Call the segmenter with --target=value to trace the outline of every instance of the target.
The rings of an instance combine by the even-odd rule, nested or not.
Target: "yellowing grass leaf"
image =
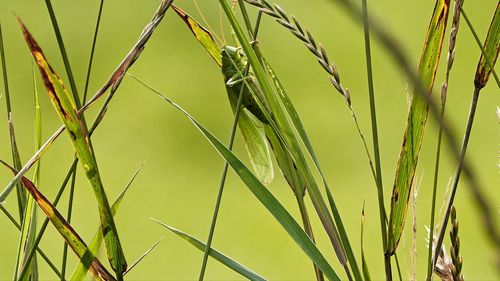
[[[59,212],[46,198],[43,194],[39,192],[35,185],[31,181],[25,177],[21,177],[21,182],[24,187],[31,195],[50,221],[75,253],[80,259],[85,259],[91,262],[90,270],[95,277],[102,280],[115,280],[114,278],[106,269],[95,256],[92,255],[90,251],[88,251],[87,246],[78,234],[67,222]],[[16,175],[17,171],[2,160],[0,162],[8,168]]]
[[[413,95],[404,138],[397,167],[392,196],[391,201],[391,209],[389,221],[387,253],[393,255],[396,249],[404,227],[410,193],[422,142],[429,108],[423,97],[417,95]],[[443,39],[445,34],[446,25],[448,17],[450,0],[436,0],[435,6],[428,30],[422,54],[420,59],[419,72],[423,83],[430,93],[432,90],[441,52]]]
[[[222,65],[221,52],[221,47],[215,41],[211,33],[207,29],[202,26],[188,14],[178,7],[172,4],[172,9],[181,17],[188,26],[193,33],[197,39],[205,48],[220,67]]]
[[[107,250],[108,258],[113,269],[120,276],[126,270],[127,266],[109,204],[100,176],[91,141],[89,137],[85,123],[79,116],[76,109],[75,102],[64,86],[61,80],[52,68],[46,59],[40,47],[19,18],[19,22],[24,35],[25,39],[38,66],[45,86],[52,102],[60,118],[64,124],[68,132],[77,155],[82,165],[86,175],[93,189],[96,198],[101,220],[101,226],[104,233],[106,233],[105,240]]]

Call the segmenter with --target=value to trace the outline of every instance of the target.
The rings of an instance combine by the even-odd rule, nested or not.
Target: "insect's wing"
[[[265,185],[269,183],[273,180],[274,176],[273,166],[271,158],[271,154],[264,128],[264,124],[254,116],[251,112],[244,108],[240,113],[238,121],[238,125],[245,142],[245,146],[249,156],[252,167],[258,179]]]
[[[277,162],[284,176],[292,190],[296,195],[301,196],[305,195],[305,185],[304,181],[296,167],[292,158],[286,150],[285,146],[277,135],[271,125],[265,124],[265,132],[268,139],[270,143],[276,157]]]

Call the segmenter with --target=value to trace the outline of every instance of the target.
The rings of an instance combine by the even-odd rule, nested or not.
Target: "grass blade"
[[[250,190],[283,227],[287,231],[290,236],[309,257],[323,272],[328,279],[333,280],[339,280],[339,278],[314,244],[293,218],[279,202],[236,156],[230,151],[216,138],[195,119],[179,106],[163,95],[137,78],[133,77],[140,83],[159,96],[184,114],[207,139],[228,163]]]
[[[374,84],[373,79],[372,58],[370,36],[370,26],[368,20],[368,7],[367,0],[362,0],[363,20],[364,39],[365,47],[365,52],[367,71],[368,88],[370,105],[371,122],[373,145],[375,163],[376,177],[377,195],[379,212],[379,216],[382,238],[383,249],[385,249],[387,245],[387,216],[384,203],[384,198],[381,166],[380,153],[380,147],[379,142],[376,109]],[[385,264],[387,268],[389,265]]]
[[[78,234],[64,219],[58,211],[35,186],[29,179],[22,177],[21,182],[22,184],[35,200],[50,221],[70,246],[77,256],[81,259],[88,259],[92,261],[91,272],[98,278],[105,280],[115,280],[114,278],[106,269],[87,249],[87,247],[84,242]],[[1,159],[0,163],[1,163],[8,168],[15,174],[17,171]]]
[[[238,273],[242,276],[250,280],[257,281],[263,281],[268,280],[241,264],[234,260],[226,256],[220,252],[212,248],[209,251],[209,255],[216,260]],[[176,234],[180,237],[185,240],[198,249],[204,252],[206,248],[206,244],[194,237],[186,233],[174,228],[159,221],[153,218],[152,220],[166,228]]]
[[[412,184],[414,178],[420,150],[423,138],[429,105],[421,96],[414,93],[412,100],[403,142],[398,162],[391,201],[391,209],[389,219],[387,248],[386,249],[386,255],[394,255],[404,228]],[[437,0],[434,9],[424,44],[424,48],[420,60],[419,71],[422,81],[426,88],[428,93],[431,93],[438,66],[440,56],[449,12],[449,6],[450,0]]]
[[[159,244],[162,241],[163,237],[156,242],[142,255],[134,262],[132,264],[127,270],[124,274],[125,275],[135,268],[140,262],[144,260],[144,258],[148,256]]]
[[[2,27],[0,22],[0,53],[2,60],[2,69],[4,85],[5,96],[7,111],[7,119],[9,123],[9,128],[10,140],[11,152],[14,166],[17,170],[21,168],[21,162],[16,142],[13,125],[11,125],[12,119],[12,112],[8,79],[6,58],[5,54],[5,50],[3,40]],[[17,183],[16,187],[17,199],[19,216],[22,222],[27,197],[21,185]]]
[[[45,0],[46,7],[49,14],[56,38],[61,54],[66,71],[71,89],[71,92],[76,105],[77,109],[81,107],[81,105],[76,84],[71,67],[67,53],[64,43],[54,11],[50,0]]]
[[[364,237],[365,217],[365,205],[363,202],[363,205],[361,217],[361,243],[360,241],[361,247],[361,251],[362,267],[364,280],[369,281],[371,281],[371,279],[368,266],[366,260],[364,248]],[[384,226],[385,228],[385,224],[384,222]]]
[[[102,230],[106,233],[105,242],[110,263],[116,273],[119,280],[121,280],[123,272],[126,270],[127,266],[116,228],[105,191],[102,183],[92,145],[86,129],[85,121],[78,115],[74,100],[63,86],[62,82],[47,61],[41,49],[20,19],[19,22],[27,43],[37,63],[50,98],[55,108],[67,130],[76,152],[94,192],[99,210]]]
[[[17,279],[17,274],[22,273],[18,270],[26,267],[26,263],[28,259],[29,253],[34,247],[36,236],[37,215],[34,198],[30,196],[28,197],[24,216],[21,229],[21,243],[19,248],[20,252],[19,254],[21,258],[18,260],[15,279]],[[41,142],[41,112],[37,89],[35,69],[33,65],[32,70],[34,92],[35,124],[35,150],[39,149]],[[38,280],[38,269],[36,257],[33,257],[29,264],[24,280]],[[32,181],[36,187],[39,183],[40,173],[40,162],[37,162],[34,171]]]
[[[113,204],[111,210],[114,217],[125,195],[129,189],[135,179],[145,164],[143,162],[140,167],[136,171],[129,181],[124,189],[119,195]],[[70,280],[75,281],[79,281],[84,279],[87,273],[90,266],[89,260],[81,260],[77,266],[74,271]],[[95,256],[98,252],[102,244],[103,238],[103,234],[100,227],[95,233],[87,249]],[[131,270],[129,268],[127,271]]]

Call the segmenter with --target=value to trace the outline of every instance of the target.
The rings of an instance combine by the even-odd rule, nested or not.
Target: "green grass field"
[[[206,241],[225,161],[207,140],[185,116],[126,74],[101,123],[92,136],[92,143],[107,197],[112,203],[142,163],[146,162],[124,199],[114,219],[129,266],[163,236],[160,244],[124,278],[132,280],[197,280],[204,253],[150,219],[156,219]],[[344,99],[331,84],[326,73],[299,40],[270,17],[263,15],[258,37],[259,46],[266,59],[273,67],[298,112],[317,155],[340,213],[357,261],[361,267],[361,211],[365,203],[364,251],[372,280],[384,280],[385,276],[377,191],[360,137]],[[169,9],[139,58],[128,71],[175,101],[227,146],[234,117],[219,68],[173,10]],[[311,261],[230,168],[227,177],[212,247],[270,280],[316,280]],[[33,68],[36,72],[42,118],[42,143],[63,124],[52,105],[17,22],[16,15],[22,19],[69,91],[70,85],[45,2],[0,0],[0,22],[2,27],[12,114],[21,163],[26,163],[35,152],[33,86]],[[324,47],[340,73],[343,86],[349,89],[351,101],[372,156],[373,147],[362,21],[349,16],[338,1],[275,1],[288,13],[296,17]],[[395,63],[392,50],[386,48],[371,34],[373,72],[385,209],[390,212],[390,198],[409,109],[409,97],[413,91],[410,76]],[[89,98],[101,87],[135,43],[161,1],[123,1],[109,0],[104,3],[88,91]],[[415,213],[410,203],[405,226],[397,251],[403,279],[425,280],[427,270],[427,230],[429,225],[436,149],[439,123],[429,115],[414,181],[418,194]],[[466,159],[480,185],[498,232],[500,199],[499,182],[500,121],[496,111],[500,105],[499,86],[492,76],[481,92]],[[454,204],[458,215],[462,272],[466,280],[498,280],[498,243],[492,242],[467,178],[462,174]],[[392,34],[416,71],[435,1],[368,1],[370,15]],[[462,17],[457,40],[455,62],[450,74],[445,119],[454,133],[457,144],[461,144],[474,88],[474,77],[481,51]],[[83,92],[93,35],[100,1],[52,1],[80,96]],[[53,200],[74,158],[75,152],[67,133],[63,133],[41,158],[40,177],[37,187],[49,200]],[[100,224],[96,200],[80,163],[77,170],[71,225],[88,244]],[[0,281],[14,278],[20,233],[4,214],[0,214]],[[436,208],[436,224],[441,224],[445,208],[445,193],[453,179],[457,161],[447,141],[443,139]],[[307,193],[305,198],[318,248],[342,281],[347,279]],[[464,8],[483,44],[498,0],[465,1]],[[230,23],[217,1],[198,1],[213,34],[235,46]],[[273,157],[275,178],[267,188],[302,226],[296,200]],[[61,270],[64,240],[50,223],[39,246]],[[4,88],[1,81],[0,115],[0,159],[12,164],[11,149]],[[452,1],[433,96],[439,107],[439,91],[445,76],[448,43],[455,1]],[[242,276],[213,259],[209,259],[205,280],[244,280]],[[241,133],[237,131],[233,152],[252,170]],[[193,1],[174,1],[177,5],[206,26]],[[39,280],[59,279],[38,255]],[[2,205],[19,221],[15,189]],[[80,260],[69,249],[65,278],[69,278]],[[103,98],[84,113],[89,127],[103,102]],[[69,185],[56,208],[66,217],[68,208]],[[14,177],[7,168],[0,171],[0,192]],[[321,178],[308,155],[307,162],[326,200]],[[103,245],[97,258],[112,272]],[[245,4],[252,23],[258,13],[254,6]],[[448,254],[451,245],[447,230],[444,242]],[[393,258],[392,271],[394,281],[399,279]],[[238,8],[235,13],[242,27],[244,21]],[[46,216],[38,210],[38,227]],[[416,235],[411,228],[414,214],[416,218]],[[348,1],[360,8],[362,1]],[[32,178],[33,168],[25,176]]]

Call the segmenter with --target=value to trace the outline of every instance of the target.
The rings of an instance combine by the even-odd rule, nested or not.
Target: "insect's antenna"
[[[193,1],[198,12],[204,23],[214,37],[219,43],[221,46],[225,41],[223,36],[223,40],[220,39],[214,31],[214,30],[210,25],[204,16],[198,4],[197,0],[193,0]]]
[[[221,7],[219,5],[219,22],[222,35],[223,40],[225,41],[223,42],[226,42],[224,34],[223,21],[223,15]]]

